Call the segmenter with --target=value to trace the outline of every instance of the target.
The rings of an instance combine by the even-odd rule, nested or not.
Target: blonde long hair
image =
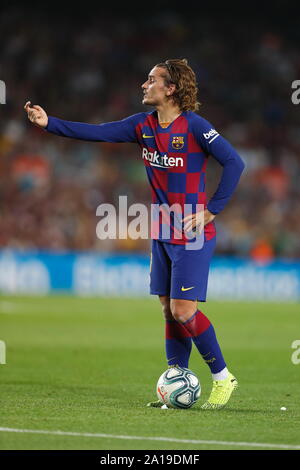
[[[187,59],[169,59],[164,62],[157,64],[156,67],[165,69],[166,73],[163,74],[166,85],[175,84],[176,88],[172,97],[174,101],[179,107],[182,112],[187,111],[197,111],[201,105],[197,100],[198,89],[196,80],[196,76],[192,68],[188,64]]]

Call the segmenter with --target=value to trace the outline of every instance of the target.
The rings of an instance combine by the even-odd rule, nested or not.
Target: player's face
[[[164,104],[168,99],[168,95],[170,95],[169,87],[166,86],[164,81],[163,74],[164,70],[158,67],[154,67],[149,73],[147,81],[143,83],[141,87],[142,87],[144,95],[143,98],[142,103],[148,105],[154,106],[158,106]]]

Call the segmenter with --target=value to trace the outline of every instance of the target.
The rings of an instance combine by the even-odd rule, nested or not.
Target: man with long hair
[[[167,224],[164,210],[152,222],[152,245],[150,279],[150,293],[159,296],[165,320],[165,339],[168,367],[177,365],[187,369],[193,342],[211,371],[213,382],[212,391],[207,401],[202,405],[202,409],[219,409],[225,406],[238,384],[236,379],[228,370],[211,322],[198,308],[198,301],[205,303],[210,262],[216,245],[216,232],[213,220],[218,213],[223,210],[234,192],[245,165],[234,149],[213,127],[207,120],[195,113],[198,109],[196,76],[186,59],[171,59],[154,66],[142,86],[144,105],[152,106],[154,111],[135,114],[122,120],[98,125],[66,121],[50,116],[39,106],[27,102],[24,107],[31,122],[49,132],[62,136],[90,141],[107,142],[130,142],[139,144],[151,189],[153,205],[160,207],[177,207]],[[213,156],[223,167],[221,179],[216,191],[207,205],[205,190],[205,172],[209,154]],[[203,237],[202,244],[192,245],[201,231]],[[162,406],[158,400],[147,404],[154,407]],[[188,216],[184,209],[187,205],[191,208]]]

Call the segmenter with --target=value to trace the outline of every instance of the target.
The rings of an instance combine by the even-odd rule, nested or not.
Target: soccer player
[[[143,97],[142,104],[152,106],[154,110],[133,115],[119,121],[99,124],[91,124],[67,121],[47,115],[44,109],[37,105],[31,106],[30,100],[24,106],[30,121],[49,132],[61,136],[89,141],[106,142],[136,142],[141,148],[141,157],[144,163],[151,189],[153,206],[182,208],[181,227],[175,214],[166,223],[166,215],[163,211],[154,218],[151,234],[152,242],[150,277],[150,293],[159,296],[165,320],[165,341],[168,366],[188,367],[191,350],[193,342],[210,369],[213,382],[212,391],[207,401],[202,405],[202,409],[219,409],[225,406],[239,383],[227,367],[212,323],[198,307],[198,302],[205,302],[210,262],[216,245],[216,232],[213,220],[227,205],[237,185],[245,165],[231,144],[218,133],[209,122],[194,111],[198,111],[196,76],[186,59],[171,59],[155,65],[142,85]],[[223,168],[221,179],[213,196],[207,204],[205,190],[205,174],[207,162],[210,155],[218,161]],[[195,237],[202,229],[203,243],[190,250],[193,239],[187,234],[193,233]],[[154,407],[162,406],[158,400],[147,404]],[[185,205],[193,208],[187,216],[184,210]]]

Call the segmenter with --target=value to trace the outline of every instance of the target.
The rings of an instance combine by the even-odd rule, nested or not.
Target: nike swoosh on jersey
[[[181,291],[185,291],[190,290],[194,288],[194,287],[195,286],[186,288],[182,286],[181,289]]]
[[[152,135],[148,135],[150,136],[143,134],[144,135],[141,137],[145,138],[154,138],[154,136]]]

